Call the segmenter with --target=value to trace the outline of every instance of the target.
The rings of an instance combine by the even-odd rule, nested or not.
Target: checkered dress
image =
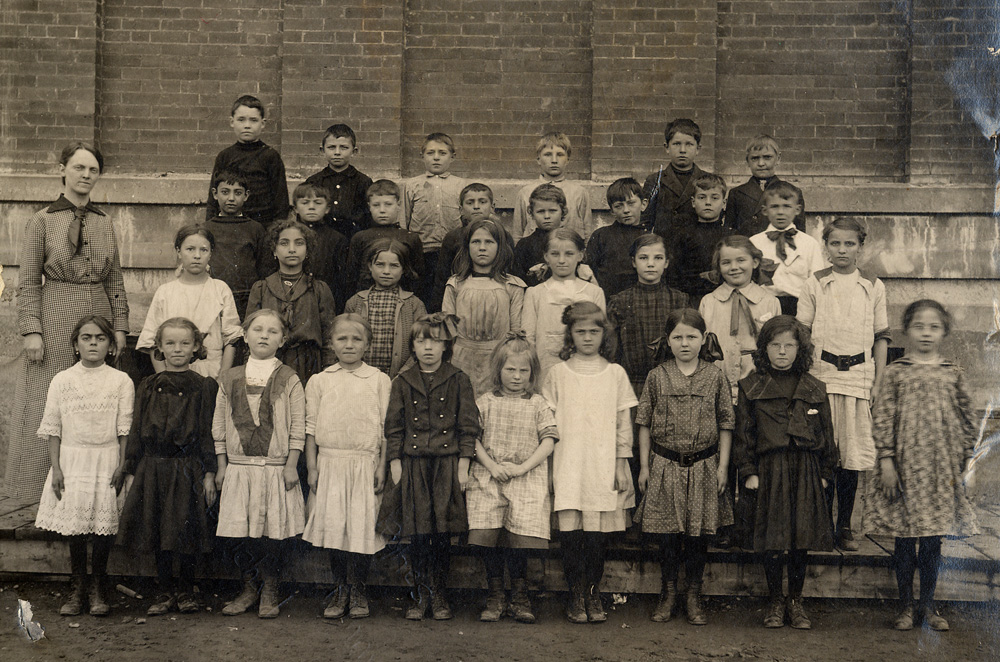
[[[396,308],[399,300],[399,287],[395,286],[389,289],[371,288],[368,297],[368,320],[372,330],[372,340],[365,357],[365,362],[387,374],[389,373],[392,362],[394,333]]]
[[[68,238],[69,227],[74,217],[74,206],[63,197],[34,215],[26,225],[22,247],[18,291],[18,334],[41,333],[44,343],[44,356],[42,362],[29,362],[25,356],[21,360],[9,431],[9,446],[4,488],[9,496],[25,499],[39,499],[50,465],[47,443],[40,441],[37,435],[44,409],[48,387],[55,374],[73,365],[76,360],[70,342],[71,331],[82,316],[97,313],[108,318],[117,330],[128,331],[128,306],[122,276],[116,239],[110,219],[91,204],[87,204],[87,213],[82,225],[79,252],[74,254]]]
[[[471,479],[466,493],[469,530],[503,528],[513,534],[548,539],[551,508],[548,485],[548,460],[526,473],[503,483],[496,482],[484,465],[474,461],[471,468]],[[498,395],[489,391],[477,400],[483,427],[483,446],[494,461],[519,464],[527,460],[537,449],[542,438],[558,436],[554,414],[546,401],[538,393],[529,398]]]

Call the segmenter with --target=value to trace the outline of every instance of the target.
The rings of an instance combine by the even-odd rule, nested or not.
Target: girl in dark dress
[[[756,371],[740,381],[736,413],[735,456],[741,478],[746,475],[745,488],[758,491],[754,533],[754,550],[764,554],[764,566],[771,602],[764,621],[764,627],[779,628],[784,625],[786,612],[792,628],[809,629],[811,625],[801,602],[809,550],[832,551],[832,527],[826,500],[825,489],[837,464],[838,454],[834,444],[830,411],[824,384],[807,373],[812,363],[813,347],[808,329],[792,317],[783,315],[768,320],[760,329],[753,357]],[[787,553],[789,594],[787,605],[782,590],[782,558]]]
[[[142,381],[136,394],[134,423],[126,445],[124,471],[135,476],[122,512],[118,542],[135,552],[155,552],[160,592],[146,613],[160,616],[175,607],[185,613],[197,611],[199,607],[192,591],[197,555],[211,549],[210,531],[206,521],[206,508],[213,504],[216,496],[215,477],[217,462],[211,430],[218,383],[189,369],[190,363],[205,357],[202,335],[195,324],[188,319],[176,317],[164,321],[155,333],[156,358],[165,362],[165,370]],[[180,557],[181,580],[178,594],[174,592],[173,567],[175,553]]]

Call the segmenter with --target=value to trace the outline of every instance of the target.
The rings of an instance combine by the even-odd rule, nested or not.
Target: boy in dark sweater
[[[350,284],[345,294],[348,298],[359,291],[367,289],[373,285],[372,277],[367,265],[369,249],[380,239],[393,239],[406,245],[409,250],[412,270],[416,273],[418,279],[424,276],[423,247],[419,234],[401,228],[399,224],[400,204],[400,189],[393,181],[382,179],[373,183],[366,192],[372,223],[371,227],[360,231],[351,238],[344,280]],[[402,284],[404,289],[412,292],[416,283],[404,273]]]
[[[725,213],[726,223],[734,228],[735,233],[749,237],[764,231],[770,222],[763,212],[763,193],[765,189],[783,181],[775,175],[775,169],[780,162],[780,150],[775,140],[770,135],[762,134],[751,139],[746,145],[746,160],[752,175],[747,182],[734,188],[730,191]],[[805,231],[804,200],[800,189],[793,187],[797,193],[799,206],[802,210],[796,217],[793,224],[800,231]]]
[[[373,180],[349,163],[358,152],[356,136],[353,130],[346,124],[334,124],[327,128],[321,144],[321,151],[327,160],[327,167],[307,178],[306,183],[318,185],[329,191],[331,204],[326,217],[327,223],[350,240],[357,232],[371,227],[371,218],[367,202],[366,193]]]
[[[234,172],[245,177],[248,196],[243,211],[244,215],[266,227],[277,218],[286,218],[289,206],[287,184],[284,165],[278,152],[260,140],[266,122],[263,104],[256,98],[247,94],[236,99],[232,107],[230,124],[237,136],[237,143],[224,149],[217,155],[213,169],[210,188],[214,187],[218,173],[225,171]],[[210,189],[205,220],[211,220],[219,214],[218,203]]]
[[[716,285],[702,275],[712,270],[712,260],[715,248],[721,239],[734,233],[732,227],[722,218],[725,207],[727,187],[724,180],[717,175],[705,173],[692,182],[694,193],[692,200],[695,215],[682,217],[678,222],[672,236],[675,258],[671,265],[672,274],[670,280],[677,289],[689,295],[691,307],[697,309],[702,297],[715,289]]]
[[[535,226],[534,231],[519,240],[514,249],[513,274],[519,277],[530,287],[540,284],[543,279],[544,256],[548,235],[551,230],[561,226],[567,210],[567,199],[562,189],[553,184],[543,184],[536,187],[529,195],[527,210]]]
[[[690,201],[694,194],[694,181],[706,173],[696,165],[694,160],[700,151],[701,132],[699,126],[690,119],[680,118],[669,123],[665,130],[665,146],[669,159],[669,165],[649,175],[645,180],[643,197],[649,203],[642,217],[644,227],[652,230],[664,237],[672,251],[675,247],[671,235],[681,217],[690,216]]]
[[[326,221],[326,216],[331,203],[330,193],[324,188],[306,181],[296,187],[293,193],[294,209],[298,220],[315,232],[316,239],[312,248],[316,254],[308,256],[308,265],[313,277],[326,282],[335,298],[337,313],[341,312],[348,296],[344,284],[348,277],[348,273],[345,269],[348,257],[348,239]]]
[[[256,281],[264,278],[276,269],[277,264],[270,251],[266,231],[260,223],[247,217],[242,213],[249,198],[247,180],[243,175],[230,171],[220,171],[213,180],[209,198],[216,203],[218,213],[206,222],[205,226],[215,236],[215,246],[210,259],[211,275],[227,284],[232,291],[238,312],[242,316],[245,312],[251,287]]]
[[[647,201],[642,198],[643,189],[635,179],[628,177],[616,180],[607,189],[607,200],[615,220],[611,225],[599,228],[592,235],[587,245],[586,262],[593,270],[598,283],[604,291],[606,299],[637,283],[637,274],[630,255],[630,250],[636,239],[644,233],[641,223],[641,215],[647,206]]]

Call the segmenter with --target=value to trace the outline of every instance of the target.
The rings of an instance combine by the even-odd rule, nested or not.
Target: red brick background
[[[253,93],[265,101],[271,120],[263,138],[281,150],[291,175],[306,175],[324,165],[317,149],[324,127],[345,121],[359,133],[359,168],[376,175],[405,176],[421,170],[418,151],[423,134],[440,129],[452,133],[459,148],[458,174],[485,179],[533,177],[536,172],[534,145],[541,132],[563,129],[574,141],[570,177],[607,181],[624,174],[649,172],[663,161],[662,127],[672,117],[689,116],[705,131],[701,164],[729,175],[742,175],[744,141],[761,130],[773,133],[784,147],[782,173],[803,178],[926,183],[989,183],[996,176],[989,144],[947,82],[953,72],[971,72],[995,83],[997,59],[986,55],[986,46],[999,47],[995,0],[780,0],[284,0],[3,0],[0,30],[0,172],[52,172],[57,151],[71,138],[96,140],[106,154],[109,172],[144,174],[207,172],[217,151],[231,142],[229,106],[238,94]],[[999,105],[988,93],[985,107]]]

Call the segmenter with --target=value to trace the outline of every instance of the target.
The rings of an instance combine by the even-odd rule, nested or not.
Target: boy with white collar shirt
[[[565,170],[572,153],[570,138],[561,132],[550,132],[541,137],[536,148],[537,162],[540,168],[540,174],[538,180],[523,187],[519,191],[513,213],[511,235],[515,242],[535,231],[535,225],[529,209],[529,199],[533,191],[541,184],[549,183],[556,186],[562,190],[566,198],[566,210],[561,225],[574,230],[586,241],[595,229],[589,199],[585,188],[577,183],[566,179]]]
[[[751,242],[762,252],[763,258],[778,264],[771,278],[773,283],[765,288],[777,297],[783,314],[795,316],[798,299],[808,277],[827,266],[820,244],[813,237],[795,228],[793,222],[802,209],[798,201],[798,190],[791,184],[782,181],[767,187],[763,195],[763,211],[769,222],[767,229],[751,237]]]

